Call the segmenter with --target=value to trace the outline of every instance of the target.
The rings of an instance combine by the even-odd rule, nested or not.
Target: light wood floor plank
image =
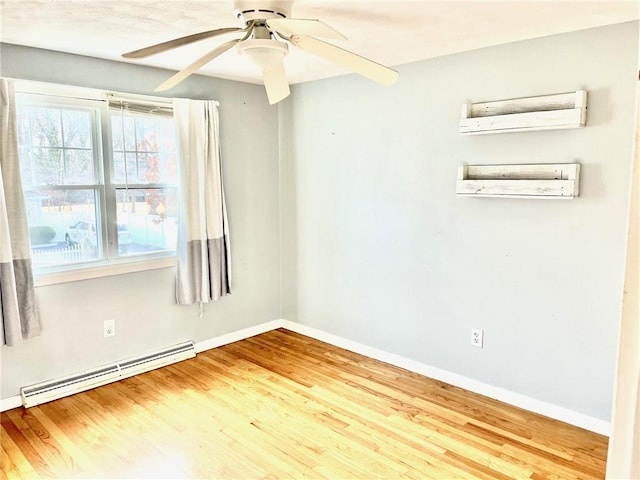
[[[3,426],[0,430],[0,437],[2,440],[2,460],[0,464],[4,466],[1,470],[4,479],[14,479],[31,478],[35,477],[35,471],[18,446],[13,441]]]
[[[286,330],[280,329],[198,354],[196,358],[27,410],[15,409],[1,414],[0,458],[2,462],[1,479],[44,478],[106,478],[333,479],[472,479],[593,480],[604,478],[607,438],[457,388]]]

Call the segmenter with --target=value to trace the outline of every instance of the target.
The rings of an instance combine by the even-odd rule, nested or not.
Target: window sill
[[[158,269],[174,267],[176,264],[176,257],[174,255],[166,257],[117,263],[112,263],[49,273],[34,273],[34,282],[36,287],[40,287],[50,285],[98,278],[129,273]]]

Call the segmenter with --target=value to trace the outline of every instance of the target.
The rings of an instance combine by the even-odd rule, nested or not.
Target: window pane
[[[120,255],[128,255],[170,250],[174,251],[176,247],[177,231],[177,215],[176,190],[172,188],[162,189],[153,189],[120,189],[116,190],[117,202],[118,250]]]
[[[92,189],[80,190],[49,190],[25,191],[25,199],[33,259],[35,266],[52,266],[96,260],[100,257],[100,236],[96,200],[96,191]]]
[[[160,173],[159,156],[151,153],[147,154],[142,153],[138,155],[138,179],[140,183],[161,183]]]
[[[64,147],[69,147],[86,148],[91,149],[92,145],[91,132],[91,117],[90,113],[86,111],[70,110],[64,110],[62,113],[62,120],[64,143]]]
[[[17,113],[18,129],[18,143],[23,184],[28,186],[94,184],[95,178],[94,152],[92,141],[93,115],[91,111],[60,107],[44,107],[20,106]]]
[[[122,184],[131,183],[138,183],[136,160],[136,153],[127,153],[126,156],[127,162],[125,171],[125,167],[122,152],[113,152],[114,162],[114,173],[112,179],[113,183],[118,183]]]
[[[123,151],[123,139],[122,122],[120,116],[115,114],[111,116],[111,124],[112,146],[113,150],[121,152]]]
[[[119,113],[112,112],[111,117],[112,146],[114,151],[123,151],[123,134],[125,141],[125,149],[128,151],[136,151],[135,126],[134,117],[129,114],[118,112]]]
[[[157,139],[158,131],[158,118],[148,118],[138,117],[136,120],[136,138],[137,142],[136,147],[139,152],[153,152],[158,151],[158,143]]]
[[[175,130],[173,119],[163,119],[159,123],[159,137],[160,141],[159,150],[166,152],[176,152],[177,148]]]
[[[65,184],[80,184],[86,185],[94,183],[94,176],[93,153],[91,150],[72,149],[72,150],[65,150]]]
[[[118,113],[112,113],[111,122],[113,133],[112,137],[113,159],[113,183],[177,184],[177,170],[176,147],[173,119],[154,116],[147,116]],[[123,153],[127,158],[126,173],[123,161]],[[125,140],[124,153],[122,147],[123,135]]]
[[[177,183],[178,174],[177,173],[177,168],[178,164],[177,159],[177,154],[175,150],[165,151],[160,153],[160,177],[163,181],[163,183]],[[175,142],[172,146],[175,147]]]
[[[48,147],[62,147],[62,129],[59,109],[49,108],[30,108],[31,126],[31,144],[35,146]]]
[[[57,148],[31,148],[31,158],[33,161],[35,169],[34,182],[35,185],[55,185],[63,183],[63,165],[61,157],[61,149]]]
[[[136,151],[135,131],[134,118],[130,116],[122,115],[121,116],[120,124],[115,128],[120,128],[124,135],[125,143],[125,149],[129,151]]]
[[[18,108],[16,114],[17,129],[18,145],[30,145],[31,141],[30,120],[29,109],[23,108]]]
[[[34,163],[32,160],[30,153],[30,149],[28,147],[20,146],[18,148],[18,153],[20,160],[20,167],[22,184],[26,186],[30,186],[35,185],[34,174]]]

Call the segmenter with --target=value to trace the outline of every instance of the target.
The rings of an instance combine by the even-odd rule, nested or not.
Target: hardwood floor
[[[605,437],[542,417],[323,343],[286,330],[277,330],[199,354],[196,358],[27,410],[20,408],[1,413],[2,478],[210,478],[455,479],[587,479],[604,478],[607,441]]]

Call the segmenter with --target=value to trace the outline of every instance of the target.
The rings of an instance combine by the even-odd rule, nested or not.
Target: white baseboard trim
[[[281,326],[287,329],[353,352],[447,383],[503,402],[542,415],[606,436],[610,436],[611,426],[610,422],[583,414],[498,387],[451,372],[428,365],[394,354],[365,345],[294,322],[283,320]]]
[[[279,328],[283,328],[283,320],[278,319],[236,331],[225,334],[202,341],[195,344],[196,353],[200,353],[204,351],[248,338]]]
[[[200,353],[204,351],[241,340],[282,327],[283,325],[282,320],[277,319],[272,321],[225,334],[195,343],[195,349],[196,353]],[[22,399],[20,395],[0,399],[0,412],[2,412],[22,406]]]
[[[271,321],[205,340],[195,344],[196,354],[279,328],[284,328],[359,354],[456,386],[503,402],[536,413],[603,435],[609,436],[611,431],[611,423],[606,421],[570,410],[547,402],[542,401],[454,373],[353,341],[298,323],[281,319]],[[0,412],[12,409],[22,405],[22,398],[18,395],[0,400]]]
[[[2,412],[16,408],[22,406],[22,400],[20,395],[10,397],[6,398],[0,400],[0,412]]]

